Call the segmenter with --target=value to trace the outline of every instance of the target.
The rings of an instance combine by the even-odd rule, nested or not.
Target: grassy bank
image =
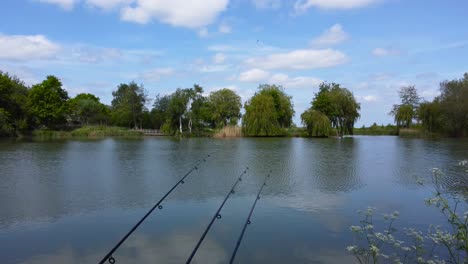
[[[109,126],[86,126],[70,131],[47,130],[43,129],[32,131],[32,136],[36,138],[56,139],[71,138],[89,138],[112,137],[125,137],[130,138],[141,137],[144,135],[140,132],[136,131],[126,128]]]
[[[425,131],[423,128],[402,128],[400,129],[399,130],[399,136],[405,138],[440,138],[444,136],[438,133],[433,133]]]
[[[360,128],[354,128],[353,132],[355,136],[356,135],[373,135],[377,136],[382,135],[391,135],[395,136],[398,135],[398,129],[396,126],[392,125],[383,126],[383,125],[380,126],[376,124],[371,125],[373,126],[367,127],[364,126]]]

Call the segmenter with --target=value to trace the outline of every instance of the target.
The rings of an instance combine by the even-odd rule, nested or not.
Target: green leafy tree
[[[417,90],[414,85],[409,85],[411,86],[407,86],[401,87],[398,93],[401,100],[401,104],[404,105],[410,105],[413,107],[413,111],[417,109],[420,103],[421,99],[419,95],[418,94]]]
[[[282,86],[262,84],[259,89],[249,101],[245,103],[245,114],[243,118],[243,130],[245,135],[250,136],[279,136],[285,134],[284,128],[289,128],[292,124],[292,119],[294,112],[292,101],[291,102],[292,97],[286,94]]]
[[[287,95],[284,91],[283,87],[279,85],[275,85],[261,84],[259,87],[259,93],[268,95],[272,97],[274,102],[277,119],[278,123],[281,128],[289,128],[292,124],[292,118],[295,113],[292,101],[292,97]]]
[[[198,133],[208,124],[209,118],[209,110],[207,106],[207,98],[203,96],[203,88],[196,84],[192,87],[194,88],[177,89],[174,93],[169,96],[169,102],[167,106],[167,114],[165,114],[166,120],[163,126],[163,130],[167,133],[173,133],[178,130],[179,134],[183,132],[183,128],[186,126],[190,134],[193,130]]]
[[[208,98],[209,110],[211,115],[210,119],[215,127],[220,128],[229,125],[236,125],[241,117],[241,113],[240,113],[242,106],[241,97],[239,96],[233,91],[229,89],[222,89],[217,91],[211,92]]]
[[[207,113],[206,108],[207,110],[207,98],[203,96],[203,89],[200,85],[195,84],[193,88],[187,89],[186,90],[187,95],[190,101],[187,104],[187,113],[188,125],[189,133],[191,134],[193,128],[198,132],[203,128],[206,122],[204,122],[208,119],[206,115]]]
[[[316,137],[327,137],[330,135],[332,127],[331,128],[331,123],[328,117],[322,113],[318,111],[312,109],[308,109],[303,113],[301,115],[302,124],[305,125],[309,136]]]
[[[440,105],[444,121],[449,134],[453,136],[468,136],[468,73],[465,73],[463,78],[456,80],[442,82],[440,86],[441,94],[439,99],[440,101]]]
[[[421,98],[420,98],[414,85],[406,86],[400,88],[398,92],[401,102],[401,104],[397,104],[393,105],[390,115],[393,115],[395,121],[399,127],[402,126],[408,128],[411,126],[413,119],[417,118],[418,109],[420,104]]]
[[[419,119],[422,123],[423,127],[429,132],[434,132],[440,130],[442,127],[443,120],[442,117],[442,113],[440,103],[437,99],[432,102],[425,102],[421,103],[418,109],[418,117]]]
[[[8,112],[5,109],[1,108],[0,109],[0,136],[14,136],[14,129],[12,125],[11,126],[10,116]]]
[[[28,114],[27,103],[28,89],[23,82],[16,77],[0,71],[0,109],[2,109],[2,116],[4,131],[9,130],[8,135],[15,135],[17,130],[24,130],[28,128]]]
[[[168,112],[169,104],[171,100],[171,96],[169,95],[162,96],[158,94],[153,104],[153,107],[150,113],[150,121],[151,127],[157,129],[161,129],[164,124],[168,118],[169,117]]]
[[[277,117],[274,100],[272,97],[267,94],[258,93],[251,98],[245,105],[245,113],[243,119],[243,130],[245,135],[250,136],[274,136],[282,134],[280,128]]]
[[[359,112],[360,108],[360,104],[356,100],[353,95],[348,89],[340,87],[340,85],[335,83],[327,84],[329,83],[322,83],[319,87],[319,91],[315,96],[312,102],[312,109],[320,112],[326,115],[329,119],[333,127],[337,129],[338,135],[342,136],[346,134],[352,134],[355,122],[357,121],[360,116]]]
[[[168,106],[168,118],[165,123],[164,128],[165,132],[169,132],[172,133],[178,130],[181,134],[183,131],[183,120],[187,112],[188,105],[190,98],[190,93],[188,89],[184,89],[178,88],[170,97],[171,99]]]
[[[394,115],[395,121],[398,127],[402,127],[409,128],[415,115],[413,107],[410,105],[400,105],[396,110],[395,117]]]
[[[116,91],[112,92],[113,97],[112,104],[112,122],[118,125],[137,128],[142,125],[143,117],[143,113],[145,109],[145,103],[148,101],[147,94],[142,85],[138,85],[134,82],[130,82],[129,84],[121,84],[118,86]]]
[[[62,84],[60,80],[54,76],[47,76],[46,80],[39,84],[34,85],[31,89],[28,95],[28,104],[31,113],[37,121],[39,125],[42,125],[48,128],[56,128],[66,123],[66,116],[68,112],[68,106],[67,101],[69,97],[67,92],[62,88]]]
[[[82,93],[69,100],[70,115],[73,121],[80,124],[103,124],[108,122],[110,113],[108,109],[105,105],[100,102],[99,98],[91,94],[87,93]]]

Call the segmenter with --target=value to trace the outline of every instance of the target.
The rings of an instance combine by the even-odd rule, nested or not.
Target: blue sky
[[[437,1],[433,0],[289,0],[91,0],[1,0],[2,14],[0,25],[0,70],[16,75],[29,85],[39,82],[50,74],[60,78],[71,96],[84,92],[96,94],[105,103],[110,103],[113,91],[119,83],[134,81],[143,84],[152,99],[158,93],[167,94],[179,87],[191,87],[195,82],[204,87],[206,93],[225,87],[235,90],[246,100],[254,93],[260,83],[281,83],[288,94],[292,95],[296,112],[295,123],[300,125],[300,114],[308,107],[321,81],[336,82],[351,90],[361,104],[361,118],[356,125],[393,122],[388,113],[391,105],[398,102],[397,90],[400,86],[414,84],[423,97],[429,100],[438,94],[440,81],[462,77],[468,70],[468,1],[462,0]]]

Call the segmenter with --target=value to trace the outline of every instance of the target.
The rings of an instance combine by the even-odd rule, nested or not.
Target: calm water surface
[[[163,210],[154,212],[114,255],[118,263],[184,263],[209,221],[236,179],[247,165],[250,171],[227,202],[222,212],[223,218],[216,221],[195,258],[195,263],[224,263],[229,259],[256,193],[268,172],[272,170],[272,175],[257,205],[236,259],[237,263],[348,263],[354,260],[344,250],[353,241],[348,227],[359,222],[356,210],[374,206],[382,212],[400,211],[401,217],[396,226],[414,227],[426,230],[429,223],[445,223],[436,209],[425,206],[423,200],[430,195],[430,190],[417,184],[416,177],[430,179],[430,168],[439,167],[449,175],[460,174],[459,161],[468,158],[468,140],[442,140],[402,139],[395,137],[356,137],[341,139],[231,139],[227,140],[147,138],[138,140],[109,139],[86,141],[24,142],[0,141],[0,263],[97,263],[146,211],[203,156],[211,154],[210,158],[165,200]]]

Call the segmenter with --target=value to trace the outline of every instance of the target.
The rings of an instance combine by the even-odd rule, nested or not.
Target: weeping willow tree
[[[394,118],[397,125],[399,127],[409,128],[415,115],[414,109],[413,106],[406,104],[407,105],[402,105],[397,108]]]
[[[277,118],[276,114],[274,101],[272,97],[266,94],[258,94],[253,96],[250,101],[246,102],[245,107],[246,112],[243,118],[243,131],[245,135],[250,136],[274,136],[280,134],[280,127]]]
[[[325,137],[329,136],[332,130],[331,123],[328,117],[320,112],[312,109],[308,109],[303,113],[301,115],[302,124],[305,125],[309,136],[314,137]]]
[[[243,118],[243,131],[246,136],[282,136],[286,134],[285,128],[289,128],[292,124],[292,118],[294,114],[294,109],[291,101],[292,97],[285,94],[283,86],[262,84],[259,89],[255,94],[245,105],[245,114]]]
[[[338,84],[334,83],[322,83],[319,87],[319,92],[315,94],[311,108],[322,113],[328,117],[333,127],[337,129],[338,136],[342,137],[346,134],[353,134],[353,128],[355,123],[360,116],[360,105],[356,100],[351,92],[347,89],[342,87]]]

